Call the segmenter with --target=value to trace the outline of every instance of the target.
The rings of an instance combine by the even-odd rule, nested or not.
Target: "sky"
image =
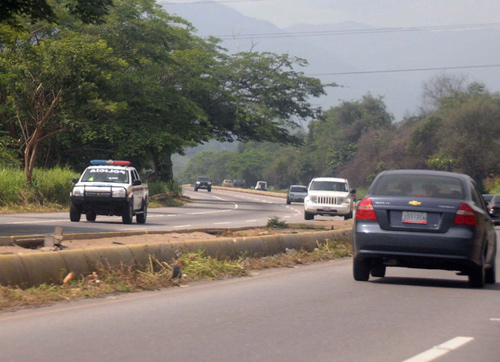
[[[230,7],[247,16],[268,21],[281,28],[285,28],[300,23],[318,24],[343,22],[350,21],[362,23],[376,27],[423,26],[492,23],[500,22],[500,0],[212,0],[218,3]],[[168,0],[173,3],[206,2],[211,0]]]

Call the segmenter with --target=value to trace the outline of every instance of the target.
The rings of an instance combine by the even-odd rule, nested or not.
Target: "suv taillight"
[[[356,214],[355,218],[361,220],[377,220],[377,218],[370,198],[366,198],[362,200],[361,200],[356,209]]]
[[[454,220],[454,224],[457,225],[465,225],[472,226],[477,225],[477,216],[474,210],[473,209],[470,205],[466,203],[462,203],[459,207]]]

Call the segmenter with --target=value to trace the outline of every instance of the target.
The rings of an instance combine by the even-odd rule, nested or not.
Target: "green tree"
[[[500,144],[500,98],[496,95],[480,94],[470,96],[466,101],[462,101],[444,115],[441,136],[441,145],[440,152],[449,156],[453,163],[453,170],[467,174],[474,178],[479,185],[483,185],[483,182],[487,176],[500,172],[500,163],[498,159],[498,148]]]
[[[7,96],[2,99],[2,117],[13,132],[18,132],[18,137],[23,141],[21,147],[23,154],[27,182],[31,182],[32,172],[36,164],[40,145],[48,139],[71,129],[80,127],[85,122],[98,122],[115,108],[116,104],[101,97],[100,91],[108,80],[108,71],[114,67],[119,67],[119,62],[115,61],[105,42],[101,40],[69,32],[62,31],[60,36],[40,40],[39,44],[34,44],[28,39],[14,49],[0,53],[1,70],[8,71],[10,75],[5,75],[8,81],[2,84],[2,90]],[[13,131],[14,123],[17,128]]]

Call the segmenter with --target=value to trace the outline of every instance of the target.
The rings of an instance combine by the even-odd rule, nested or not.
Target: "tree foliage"
[[[318,112],[309,102],[309,98],[324,94],[324,87],[317,79],[308,77],[296,69],[307,65],[307,61],[286,55],[251,52],[228,55],[218,44],[219,40],[214,38],[204,39],[195,36],[193,26],[179,17],[168,15],[155,0],[124,0],[114,8],[107,1],[92,8],[93,2],[67,1],[57,3],[39,1],[43,9],[10,8],[12,17],[33,16],[29,33],[17,36],[13,42],[5,42],[0,55],[0,69],[3,73],[0,85],[0,112],[3,127],[15,138],[23,138],[24,163],[29,181],[31,171],[41,160],[48,161],[47,153],[56,153],[50,160],[77,167],[90,158],[129,158],[139,167],[153,169],[152,179],[166,181],[173,179],[171,156],[189,147],[214,139],[225,140],[253,140],[296,144],[301,141],[290,132],[297,125],[296,120],[314,117]],[[93,21],[89,10],[94,10],[100,21]],[[81,14],[87,14],[88,21],[81,22]]]

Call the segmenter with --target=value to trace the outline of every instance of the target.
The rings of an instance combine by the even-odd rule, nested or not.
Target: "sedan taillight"
[[[457,225],[465,225],[472,226],[477,225],[477,216],[475,212],[472,207],[468,204],[466,203],[462,203],[459,208],[457,212],[454,220],[454,224]]]
[[[366,198],[362,200],[361,200],[356,209],[356,219],[363,220],[377,220],[377,218],[370,198]]]

